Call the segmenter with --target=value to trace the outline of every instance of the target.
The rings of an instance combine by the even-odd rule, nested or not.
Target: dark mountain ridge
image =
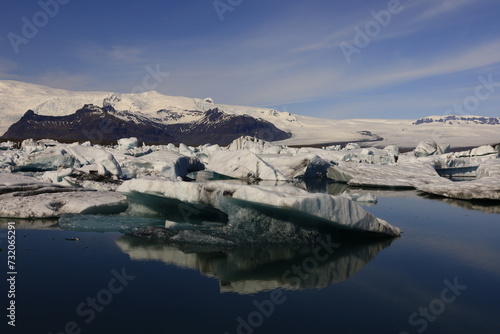
[[[128,112],[116,112],[112,106],[100,107],[88,104],[73,114],[65,116],[52,116],[38,115],[31,110],[27,111],[19,121],[10,126],[7,132],[0,138],[9,140],[36,139],[50,139],[66,141],[89,141],[95,144],[116,140],[128,137],[137,137],[140,142],[152,144],[182,143],[195,146],[209,143],[223,145],[229,145],[233,140],[243,136],[251,136],[268,141],[274,141],[290,138],[291,134],[281,130],[271,123],[262,119],[258,119],[247,115],[235,115],[222,112],[216,108],[203,112],[203,118],[189,123],[165,124],[158,120],[138,116]]]

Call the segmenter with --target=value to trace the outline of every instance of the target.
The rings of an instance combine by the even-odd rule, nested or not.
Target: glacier
[[[0,110],[2,114],[0,121],[0,134],[4,134],[12,123],[17,122],[30,108],[37,114],[56,116],[67,115],[87,104],[113,108],[120,112],[116,115],[126,121],[132,116],[136,121],[145,120],[157,120],[164,124],[176,124],[197,122],[201,120],[205,111],[216,108],[228,115],[248,116],[270,122],[283,131],[291,133],[292,137],[273,143],[288,145],[319,145],[332,146],[332,143],[349,142],[361,142],[364,146],[397,145],[408,148],[416,146],[419,141],[424,141],[430,138],[438,138],[455,147],[476,146],[498,143],[498,118],[471,116],[456,117],[452,115],[429,117],[423,120],[387,119],[352,119],[340,120],[313,118],[273,109],[243,106],[235,106],[216,103],[210,99],[168,96],[153,91],[136,94],[122,94],[114,92],[77,92],[11,80],[0,80]],[[268,135],[267,141],[273,141],[272,135]]]

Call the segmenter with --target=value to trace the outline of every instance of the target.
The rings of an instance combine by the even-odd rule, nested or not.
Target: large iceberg
[[[16,175],[4,173],[0,173],[0,217],[17,218],[50,218],[59,217],[65,214],[106,214],[117,213],[125,211],[128,206],[128,202],[125,196],[119,193],[113,192],[92,191],[71,187],[65,187],[58,185],[43,182],[37,179],[26,176]]]
[[[242,185],[224,182],[209,182],[205,183],[189,182],[181,182],[153,179],[135,179],[124,182],[116,191],[127,193],[141,193],[179,200],[184,202],[207,205],[215,208],[229,215],[229,228],[236,230],[247,228],[246,223],[251,224],[252,220],[252,214],[273,212],[279,213],[279,217],[300,217],[303,227],[344,229],[376,233],[384,235],[397,236],[401,235],[401,230],[380,219],[376,218],[354,202],[344,197],[317,193],[313,194],[292,186],[278,186],[274,187]]]
[[[222,175],[234,178],[241,179],[269,180],[276,181],[290,181],[301,178],[312,178],[325,177],[330,163],[326,161],[317,155],[309,153],[297,154],[290,154],[286,153],[276,154],[257,154],[251,151],[243,150],[226,151],[221,150],[210,153],[208,161],[207,169]]]
[[[219,174],[234,178],[241,179],[270,180],[283,181],[289,180],[289,178],[259,157],[257,154],[244,150],[238,150],[236,151],[215,151],[210,154],[207,166],[208,169]]]
[[[104,149],[96,146],[86,146],[78,144],[73,144],[69,145],[59,144],[59,145],[42,149],[27,155],[21,155],[15,162],[15,170],[22,171],[52,171],[61,168],[79,168],[92,165],[97,172],[101,175],[112,175],[120,177],[122,172],[120,166],[113,155]]]
[[[500,159],[491,159],[480,165],[477,170],[477,179],[469,181],[457,182],[437,182],[429,184],[422,184],[417,187],[418,190],[428,193],[451,198],[470,200],[481,200],[485,199],[492,200],[500,200]]]
[[[337,166],[333,166],[328,169],[327,177],[338,182],[344,182],[350,185],[357,186],[401,188],[414,188],[422,184],[443,183],[450,183],[452,182],[439,176],[434,167],[429,164],[421,164],[417,163],[413,164],[377,165],[370,164],[342,163]]]

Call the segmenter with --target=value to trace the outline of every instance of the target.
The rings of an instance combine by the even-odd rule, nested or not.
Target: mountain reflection
[[[344,281],[359,271],[382,250],[390,245],[394,239],[381,239],[343,242],[338,244],[332,253],[327,256],[323,256],[321,260],[310,261],[317,258],[319,244],[293,247],[289,246],[274,246],[255,248],[240,248],[216,249],[208,247],[189,249],[142,239],[125,235],[116,241],[119,248],[134,260],[157,260],[180,267],[198,270],[202,274],[219,280],[221,293],[232,292],[242,294],[249,294],[281,288],[296,290],[318,288],[324,288],[333,283]],[[294,268],[303,268],[300,275],[286,275],[292,272]]]

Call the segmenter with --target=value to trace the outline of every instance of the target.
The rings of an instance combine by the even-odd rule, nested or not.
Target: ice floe
[[[0,173],[0,217],[15,218],[50,218],[59,217],[65,214],[106,214],[124,212],[128,206],[128,202],[125,196],[119,193],[113,192],[88,191],[80,188],[68,187],[43,182],[37,179],[26,176],[4,173]]]
[[[345,182],[350,185],[357,186],[379,187],[400,188],[414,188],[422,184],[437,183],[451,183],[451,181],[440,177],[435,168],[428,164],[408,164],[386,165],[359,164],[353,163],[342,163],[337,166],[333,166],[328,169],[327,176],[331,179],[340,182]]]
[[[458,199],[471,200],[500,200],[500,159],[491,159],[480,165],[477,170],[477,179],[469,181],[457,182],[437,182],[429,184],[423,184],[418,186],[417,189],[424,192],[445,197]]]
[[[238,229],[246,228],[245,224],[251,219],[256,210],[262,212],[270,208],[276,212],[280,210],[283,215],[303,214],[303,225],[309,227],[320,227],[341,228],[397,236],[401,234],[401,230],[380,219],[376,218],[354,202],[346,198],[317,193],[313,194],[298,188],[290,186],[278,186],[274,187],[242,185],[224,182],[209,182],[205,183],[189,182],[183,182],[149,179],[133,179],[122,184],[116,191],[127,193],[142,193],[180,200],[184,202],[197,203],[211,206],[229,215],[229,227]],[[251,206],[252,213],[244,211]]]

